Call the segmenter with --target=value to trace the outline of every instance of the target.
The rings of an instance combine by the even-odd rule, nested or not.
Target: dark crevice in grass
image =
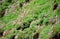
[[[58,4],[55,4],[53,8],[53,10],[57,10],[56,9],[58,6]]]
[[[29,28],[29,24],[23,23],[22,30],[22,31],[27,28]]]
[[[40,21],[40,24],[41,26],[44,20],[43,19]]]
[[[30,21],[26,22],[23,23],[22,30],[23,30],[30,27],[30,25],[32,21],[31,19]]]
[[[60,33],[58,33],[56,34],[51,38],[54,39],[60,39]]]
[[[46,25],[50,24],[49,23],[48,20],[45,24]]]
[[[3,17],[5,13],[5,10],[0,13],[0,17]]]
[[[25,2],[20,3],[20,7],[23,7],[23,4],[31,1],[29,0],[25,0]]]
[[[20,7],[24,6],[23,5],[23,3],[20,3]]]
[[[31,21],[27,22],[29,23],[24,22],[22,26],[18,27],[17,30],[20,30],[21,28],[22,31],[27,28],[29,28]]]
[[[0,3],[0,7],[2,4],[3,3]]]
[[[3,36],[3,32],[0,32],[0,37]]]
[[[11,1],[13,0],[8,0],[9,3],[13,2]]]
[[[15,39],[15,35],[14,34],[11,38],[11,39]]]
[[[26,0],[26,2],[30,2],[30,0]]]
[[[39,16],[34,16],[34,20],[36,20],[38,17]]]
[[[18,27],[17,30],[20,30],[21,28],[22,27]]]
[[[56,3],[56,0],[54,0],[54,3]]]
[[[39,33],[36,33],[33,37],[33,39],[38,39],[39,37]]]

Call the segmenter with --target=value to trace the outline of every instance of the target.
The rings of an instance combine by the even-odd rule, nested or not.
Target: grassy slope
[[[0,33],[3,32],[3,34],[4,35],[0,36],[0,39],[11,39],[16,38],[17,35],[18,39],[38,39],[36,38],[43,39],[49,39],[53,36],[51,35],[55,35],[55,33],[59,32],[60,28],[60,23],[59,25],[60,21],[59,23],[60,19],[60,10],[59,12],[60,8],[59,6],[60,4],[60,0],[52,0],[54,1],[50,0],[39,0],[41,1],[37,0],[32,0],[27,2],[26,0],[17,0],[19,1],[16,0],[16,2],[13,0],[13,1],[9,3],[10,2],[5,1],[5,3],[4,1],[0,8],[0,12],[4,11],[2,10],[8,11],[4,13],[6,14],[4,16],[0,18],[0,25],[1,29],[0,27]],[[54,7],[57,3],[58,5],[58,6],[55,10]],[[38,38],[37,36],[38,33]]]

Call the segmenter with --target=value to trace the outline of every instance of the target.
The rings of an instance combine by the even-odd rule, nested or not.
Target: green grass
[[[0,21],[3,21],[3,22],[0,22],[0,26],[2,26],[3,24],[6,24],[4,25],[5,27],[2,28],[1,30],[3,33],[5,30],[8,30],[9,33],[7,33],[7,35],[5,35],[4,39],[11,39],[14,38],[14,36],[18,35],[18,39],[34,39],[35,37],[34,36],[36,36],[37,33],[39,34],[37,38],[39,38],[39,39],[49,39],[49,38],[52,38],[52,36],[54,36],[57,32],[59,32],[60,29],[60,22],[58,22],[60,20],[60,7],[55,9],[55,10],[53,10],[54,6],[57,3],[57,4],[60,4],[60,0],[40,0],[40,1],[39,0],[31,0],[29,2],[26,2],[26,0],[14,0],[10,3],[8,2],[8,0],[5,0],[5,2],[2,3],[2,5],[0,6],[0,12],[2,12],[2,11],[7,9],[8,12],[7,14],[5,13],[6,15],[3,16],[3,17],[0,18]],[[50,33],[52,31],[55,31],[51,33],[52,36],[48,35],[48,33]],[[13,7],[15,4],[17,7],[14,8],[10,8]],[[0,39],[2,39],[3,36],[0,36]],[[14,32],[11,32],[12,29],[14,30]],[[50,19],[54,19],[51,22]],[[58,16],[58,18],[56,18],[56,15]],[[23,6],[21,7],[21,5],[20,4],[22,4]],[[56,24],[57,21],[58,23]],[[25,3],[25,5],[23,5]],[[53,22],[55,20],[55,22]],[[52,28],[53,26],[54,28]],[[18,1],[20,1],[18,2]],[[58,21],[57,20],[58,20]],[[55,26],[55,27],[54,26]],[[53,35],[52,35],[53,34]]]

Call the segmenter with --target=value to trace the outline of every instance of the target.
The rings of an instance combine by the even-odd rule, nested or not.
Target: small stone
[[[14,39],[18,39],[18,35],[16,35]]]
[[[3,37],[7,35],[8,33],[8,31],[6,29],[3,33]]]

